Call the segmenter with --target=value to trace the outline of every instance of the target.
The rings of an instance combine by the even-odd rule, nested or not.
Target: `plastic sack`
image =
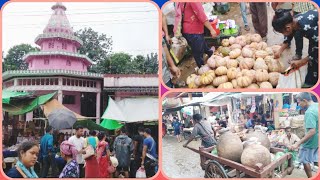
[[[171,48],[176,58],[180,61],[181,61],[184,56],[185,55],[188,44],[186,39],[183,37],[173,37],[172,39],[172,43]]]
[[[275,160],[277,160],[286,154],[283,152],[277,152],[275,155]],[[284,165],[285,170],[288,166],[288,161],[285,161],[284,164]],[[280,167],[279,168],[280,170]]]
[[[286,150],[285,148],[284,153],[290,153],[292,156],[292,160],[295,161],[297,160],[297,155],[298,157],[297,151],[293,151],[295,150],[291,151],[287,149]]]
[[[280,76],[278,82],[277,88],[301,88],[305,81],[305,77],[306,79],[308,65],[307,64],[305,65],[300,67],[299,69],[293,70],[288,74],[282,75],[284,74],[280,74]]]
[[[136,178],[146,178],[146,172],[144,168],[140,167],[137,171],[136,174]]]
[[[213,9],[214,3],[208,2],[210,3],[206,3],[202,5],[205,13],[208,18],[213,15],[213,13],[214,7]]]
[[[211,153],[212,154],[216,156],[218,156],[217,148],[214,148]]]
[[[244,148],[245,148],[251,145],[257,144],[261,145],[261,142],[258,142],[258,138],[254,137],[252,137],[247,140],[242,142]]]

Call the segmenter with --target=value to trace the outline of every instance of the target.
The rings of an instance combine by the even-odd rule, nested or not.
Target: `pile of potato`
[[[267,43],[263,42],[261,36],[258,34],[247,34],[236,37],[231,37],[228,39],[223,39],[222,44],[207,61],[207,63],[198,70],[197,74],[192,74],[187,78],[186,82],[189,88],[215,88],[228,89],[241,88],[260,89],[258,88],[267,89],[274,88],[277,86],[280,73],[284,71],[284,67],[280,60],[281,59],[274,59],[274,55],[280,48],[279,44],[268,47]]]

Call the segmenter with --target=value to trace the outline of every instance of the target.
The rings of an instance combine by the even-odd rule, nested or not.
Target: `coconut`
[[[217,147],[218,155],[219,156],[233,161],[240,162],[241,160],[241,155],[243,151],[243,146],[241,140],[239,136],[229,131],[225,131],[227,132],[223,132],[218,141]]]

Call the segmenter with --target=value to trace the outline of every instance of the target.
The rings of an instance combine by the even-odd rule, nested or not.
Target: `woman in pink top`
[[[188,2],[180,3],[176,3],[176,13],[175,28],[175,32],[180,31],[178,25],[181,21],[182,29],[182,34],[186,39],[188,43],[192,49],[192,53],[195,59],[196,63],[199,68],[204,65],[203,54],[206,53],[209,57],[214,53],[207,45],[204,38],[204,26],[209,29],[212,37],[216,37],[216,33],[209,22],[207,17],[202,6],[202,3],[198,2]],[[184,14],[184,16],[181,15]]]

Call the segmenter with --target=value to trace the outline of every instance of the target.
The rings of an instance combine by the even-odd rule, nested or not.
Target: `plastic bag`
[[[85,159],[88,159],[89,158],[95,154],[95,152],[92,146],[90,145],[86,147],[85,150],[86,154],[84,154],[81,156]]]
[[[256,137],[252,137],[247,140],[242,142],[244,148],[245,148],[251,145],[257,144],[261,145],[261,142],[258,142],[258,138]]]
[[[211,2],[207,3],[206,3],[202,5],[205,13],[208,18],[213,15],[213,13],[214,7],[213,9],[214,3],[209,3]]]
[[[184,56],[185,55],[188,44],[185,38],[183,37],[173,37],[172,39],[172,43],[171,48],[176,58],[180,61]]]
[[[137,171],[136,174],[136,178],[146,178],[146,172],[144,168],[140,167]]]
[[[281,74],[280,75],[278,82],[277,88],[301,88],[305,81],[305,77],[306,79],[308,65],[307,64],[297,69],[292,71],[288,74],[285,75]]]

